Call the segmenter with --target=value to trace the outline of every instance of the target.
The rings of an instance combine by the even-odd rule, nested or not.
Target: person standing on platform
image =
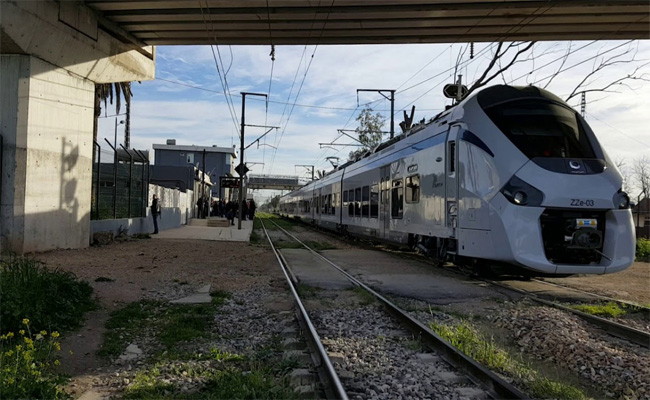
[[[151,205],[151,213],[153,220],[154,227],[154,231],[153,234],[157,234],[159,233],[158,224],[158,219],[160,215],[161,209],[160,205],[159,204],[158,198],[156,194],[154,194],[153,197]]]
[[[249,203],[249,219],[251,220],[255,219],[254,218],[256,207],[256,203],[255,205],[254,199],[251,199]]]
[[[197,218],[202,218],[203,208],[203,197],[199,197],[196,204],[197,204]]]

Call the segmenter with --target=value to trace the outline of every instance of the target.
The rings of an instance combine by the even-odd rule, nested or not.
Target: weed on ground
[[[517,384],[526,388],[529,396],[533,398],[548,398],[572,400],[586,398],[585,394],[579,389],[571,385],[562,382],[554,381],[542,376],[536,371],[513,358],[504,350],[497,346],[492,338],[488,338],[483,335],[467,321],[462,320],[454,324],[444,325],[433,322],[429,324],[431,329],[455,347],[464,353],[490,369],[510,376],[515,378]]]

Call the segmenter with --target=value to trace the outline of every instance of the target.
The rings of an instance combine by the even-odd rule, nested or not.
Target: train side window
[[[343,191],[343,207],[346,207],[348,202],[348,193],[347,191]]]
[[[391,218],[403,218],[403,184],[401,179],[392,180],[391,208]]]
[[[348,209],[348,213],[349,217],[353,217],[354,215],[354,191],[352,190],[350,190],[348,191],[349,195],[348,200],[349,198]]]
[[[365,217],[369,217],[369,186],[364,186],[362,189],[362,216]]]
[[[314,198],[314,203],[315,213],[318,214],[320,213],[319,202],[319,197],[317,196],[315,197]]]
[[[373,218],[378,218],[379,191],[378,187],[379,188],[377,184],[375,184],[371,186],[370,191],[370,217]]]
[[[449,162],[449,174],[452,175],[455,173],[455,165],[456,161],[455,150],[455,141],[450,141],[449,144],[449,154],[448,158]]]
[[[360,217],[361,215],[361,188],[356,188],[355,191],[355,217]]]
[[[419,175],[414,175],[406,178],[406,190],[405,197],[406,203],[418,203],[420,195],[420,179]]]

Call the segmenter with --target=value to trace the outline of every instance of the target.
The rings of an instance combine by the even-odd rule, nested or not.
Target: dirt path
[[[91,284],[100,302],[100,309],[88,314],[84,325],[80,330],[63,335],[61,359],[63,371],[73,377],[67,390],[76,397],[88,390],[106,374],[110,373],[112,367],[110,362],[95,355],[102,342],[105,324],[111,312],[121,308],[125,305],[145,298],[170,300],[182,297],[209,283],[216,290],[230,291],[269,284],[272,280],[277,278],[273,272],[276,267],[273,255],[267,249],[246,243],[184,240],[170,240],[141,240],[75,250],[61,250],[37,254],[36,258],[46,263],[48,267],[70,271]]]

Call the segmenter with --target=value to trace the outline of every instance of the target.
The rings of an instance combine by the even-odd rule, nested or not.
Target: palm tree
[[[131,98],[133,95],[131,89],[131,82],[117,82],[113,83],[95,84],[94,115],[93,138],[96,142],[98,131],[98,118],[100,117],[102,109],[101,104],[103,101],[105,110],[107,107],[107,103],[113,104],[114,97],[116,101],[116,114],[119,114],[121,107],[121,100],[123,96],[126,104],[126,120],[124,144],[126,148],[130,148],[130,108]],[[94,152],[93,154],[93,164],[94,162]]]

